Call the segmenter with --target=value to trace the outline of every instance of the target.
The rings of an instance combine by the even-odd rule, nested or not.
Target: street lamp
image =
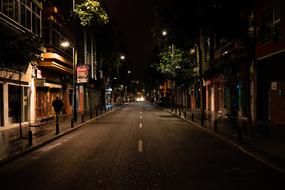
[[[174,43],[171,43],[171,48],[170,46],[171,50],[171,60],[172,64],[174,64],[175,48],[175,47]],[[174,80],[170,80],[172,81],[172,100],[174,96]],[[165,30],[162,31],[162,36],[166,37],[168,34],[169,33]],[[166,79],[166,83],[165,87],[164,96],[166,96],[167,86],[167,77]]]
[[[119,69],[120,63],[121,62],[119,61],[116,66],[117,68],[116,67],[117,73],[117,78],[119,78]],[[126,59],[127,58],[123,55],[121,55],[120,58],[120,60],[122,60],[122,61]]]
[[[120,58],[121,60],[125,60],[125,56],[123,55],[121,55]]]
[[[73,114],[72,112],[73,117],[73,121],[77,122],[77,110],[76,93],[76,76],[77,60],[77,51],[74,47],[69,44],[71,43],[67,41],[63,41],[60,45],[65,48],[69,47],[72,48],[73,67],[73,95],[72,102]]]

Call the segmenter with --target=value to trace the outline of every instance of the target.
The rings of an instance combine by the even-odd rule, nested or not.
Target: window
[[[36,32],[37,28],[37,24],[36,17],[34,13],[32,13],[32,33],[33,31],[36,35],[37,34],[37,30]]]
[[[273,14],[273,10],[272,6],[270,7],[264,11],[263,16],[263,26],[264,32],[270,32],[268,31],[272,30],[273,26],[273,20],[272,18]]]
[[[21,7],[21,16],[20,23],[22,26],[26,26],[26,12],[25,5],[21,3],[20,5]]]
[[[262,28],[263,38],[266,40],[274,38],[280,34],[280,0],[274,0],[271,6],[266,9],[263,14],[263,19]]]
[[[3,6],[2,4],[3,8],[3,13],[10,17],[11,18],[13,18],[13,6],[14,8],[13,4],[13,0],[3,0]]]
[[[36,24],[37,22],[37,26],[35,27],[37,27],[36,32],[37,30],[36,34],[40,36],[41,36],[41,21],[39,17],[38,16],[36,20],[37,20]]]
[[[15,21],[20,22],[19,19],[19,10],[20,6],[19,1],[17,1],[15,0],[14,9],[14,19]]]
[[[26,12],[26,28],[29,30],[31,30],[31,19],[32,15],[30,10],[27,9]]]
[[[20,98],[22,98],[21,93],[20,87],[19,86],[9,85],[8,88],[8,104],[9,110],[8,114],[11,123],[17,123],[20,121],[19,114],[20,116],[20,111],[22,108],[22,106],[20,104]]]
[[[0,9],[1,13],[5,13],[4,14],[20,24],[24,27],[38,35],[41,36],[41,9],[39,8],[29,0],[0,0]]]

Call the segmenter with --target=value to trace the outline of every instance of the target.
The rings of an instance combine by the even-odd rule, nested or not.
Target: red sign
[[[83,66],[78,66],[77,69],[77,83],[88,83],[89,75],[89,65],[81,65]]]

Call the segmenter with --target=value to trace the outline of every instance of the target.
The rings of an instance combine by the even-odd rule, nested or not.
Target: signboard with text
[[[78,66],[77,69],[77,83],[88,83],[89,75],[89,65],[81,65],[83,66]]]

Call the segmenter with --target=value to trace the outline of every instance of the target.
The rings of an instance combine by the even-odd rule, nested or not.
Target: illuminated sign
[[[78,66],[77,69],[77,83],[88,83],[89,75],[89,65],[81,65],[83,66]]]

